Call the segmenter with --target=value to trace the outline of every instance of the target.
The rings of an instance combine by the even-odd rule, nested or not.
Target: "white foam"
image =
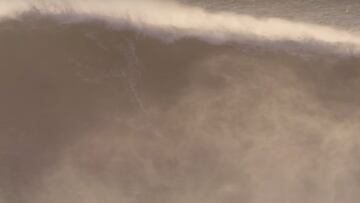
[[[1,17],[5,16],[14,15],[16,12],[25,10],[26,9],[29,7],[29,3],[25,2],[27,1],[19,0],[9,0],[11,1],[5,0],[0,0],[0,15]]]
[[[70,4],[68,1],[67,7],[71,7],[71,10],[81,15],[91,16],[95,15],[114,21],[114,19],[125,19],[137,27],[148,26],[163,29],[175,29],[185,35],[199,36],[220,41],[233,40],[239,37],[246,37],[276,41],[282,40],[299,41],[297,42],[312,40],[335,45],[340,44],[346,44],[355,46],[358,50],[360,46],[360,34],[325,26],[291,21],[273,18],[259,19],[251,16],[225,12],[219,13],[212,13],[199,8],[179,4],[174,2],[155,0],[131,0],[108,1],[86,0],[73,0]],[[45,11],[57,12],[56,8],[64,7],[57,3],[56,6],[49,7],[49,4],[41,8]],[[20,5],[20,0],[16,2]]]

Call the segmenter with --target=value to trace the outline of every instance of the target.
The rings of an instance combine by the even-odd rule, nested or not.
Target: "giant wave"
[[[204,10],[174,3],[153,1],[135,3],[123,2],[109,6],[91,1],[86,3],[75,2],[66,7],[36,6],[13,15],[6,14],[0,24],[0,201],[8,203],[119,202],[176,202],[180,203],[217,202],[269,203],[288,202],[356,202],[359,198],[359,138],[359,119],[360,59],[358,54],[359,38],[356,34],[328,27],[298,23],[277,19],[260,19],[228,13],[210,13]]]

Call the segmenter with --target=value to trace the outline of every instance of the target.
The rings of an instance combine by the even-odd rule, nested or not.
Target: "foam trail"
[[[86,8],[83,3],[79,5],[80,10],[85,10],[91,13],[100,13],[104,12],[111,16],[128,17],[134,21],[152,25],[163,28],[170,27],[187,30],[215,37],[226,37],[230,34],[240,34],[251,35],[272,40],[289,40],[300,41],[306,39],[312,39],[330,43],[350,43],[360,45],[360,37],[347,32],[328,27],[294,22],[278,19],[271,18],[267,19],[257,19],[253,17],[245,15],[240,15],[229,13],[210,13],[203,10],[203,9],[185,6],[173,3],[159,3],[155,4],[127,2],[111,6],[94,2],[92,4],[87,4]]]
[[[245,37],[265,39],[275,41],[287,40],[300,42],[305,40],[314,40],[325,43],[336,44],[351,44],[360,47],[360,36],[356,33],[349,32],[330,27],[303,23],[274,18],[260,19],[251,16],[225,12],[219,13],[211,13],[200,8],[192,7],[173,2],[147,1],[108,1],[108,2],[89,0],[91,1],[71,1],[71,9],[78,14],[84,14],[87,16],[101,16],[109,20],[113,20],[119,18],[128,20],[136,26],[149,26],[162,29],[166,29],[170,28],[183,31],[181,34],[209,38],[213,40],[222,41],[237,40],[240,36]],[[22,10],[27,3],[20,1],[16,1],[1,8],[8,7],[7,12],[3,8],[1,14]],[[61,7],[63,12],[64,3],[58,3],[52,4],[44,3],[43,10],[49,12],[60,12],[56,9]]]

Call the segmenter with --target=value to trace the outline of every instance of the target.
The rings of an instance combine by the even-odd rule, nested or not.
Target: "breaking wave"
[[[358,54],[360,38],[357,34],[328,27],[294,22],[278,19],[261,19],[232,13],[211,13],[201,9],[168,2],[146,1],[132,3],[124,2],[103,6],[95,1],[75,2],[65,7],[42,4],[11,16],[8,10],[0,23],[0,202],[21,203],[150,202],[158,203],[241,202],[247,203],[312,202],[342,202],[355,203],[360,197],[360,166],[358,161],[359,145],[360,97],[357,93],[360,89],[360,58]]]
[[[343,45],[347,45],[347,49],[352,46],[352,51],[358,51],[360,44],[360,37],[359,33],[342,30],[325,26],[291,21],[275,18],[257,18],[247,15],[243,15],[226,12],[209,12],[199,8],[182,5],[171,1],[156,1],[152,0],[99,2],[94,0],[84,1],[76,0],[70,3],[58,3],[42,1],[44,3],[31,4],[27,4],[15,1],[14,6],[8,6],[9,10],[1,12],[8,15],[12,13],[18,13],[27,8],[31,8],[41,13],[58,14],[66,21],[76,21],[96,17],[107,21],[115,27],[123,27],[124,21],[139,29],[143,30],[147,28],[166,30],[168,32],[176,32],[176,37],[192,36],[204,38],[215,42],[238,41],[243,41],[244,39],[282,41],[308,42],[332,44],[336,47]]]

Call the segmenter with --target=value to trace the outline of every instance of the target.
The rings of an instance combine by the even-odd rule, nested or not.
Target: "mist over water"
[[[359,35],[345,26],[320,25],[286,18],[276,19],[232,12],[206,10],[196,1],[188,5],[166,1],[110,1],[106,4],[95,1],[70,1],[66,4],[42,2],[33,7],[19,7],[24,1],[10,3],[2,0],[0,32],[0,203],[180,203],[305,203],[356,203],[360,197],[359,127],[360,79]]]

